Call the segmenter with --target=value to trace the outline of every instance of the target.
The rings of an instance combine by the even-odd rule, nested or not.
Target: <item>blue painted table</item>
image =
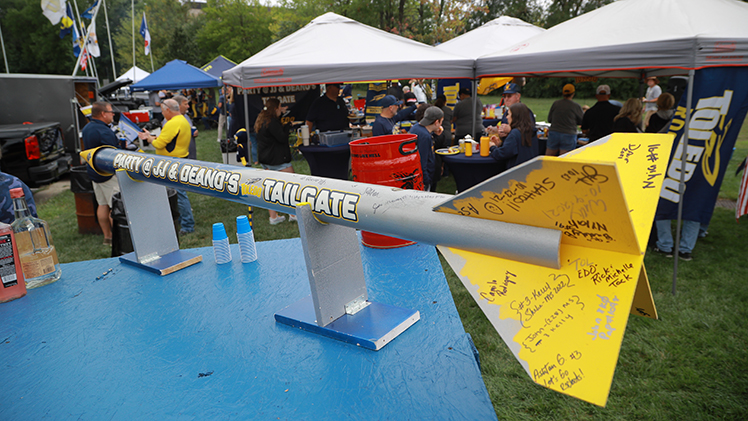
[[[163,277],[123,265],[115,258],[62,265],[62,280],[30,291],[26,297],[0,306],[0,374],[2,394],[0,420],[74,419],[89,420],[255,419],[308,420],[378,419],[403,420],[488,420],[496,418],[467,336],[463,329],[434,248],[420,245],[391,250],[361,249],[370,300],[419,310],[422,319],[378,352],[372,351],[275,323],[273,314],[310,293],[300,239],[257,243],[259,260],[251,264],[240,264],[238,246],[232,245],[233,263],[216,266],[211,247],[195,250],[203,255],[203,262]]]

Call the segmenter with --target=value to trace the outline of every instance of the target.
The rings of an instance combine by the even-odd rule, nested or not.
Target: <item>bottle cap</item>
[[[227,235],[223,223],[214,223],[213,226],[213,241],[224,240],[222,239],[227,239]]]
[[[25,194],[24,193],[22,188],[14,188],[10,190],[10,195],[12,199],[24,197]]]
[[[236,220],[237,228],[237,233],[239,234],[248,233],[248,232],[252,231],[252,229],[249,223],[249,221],[246,215],[240,215],[242,216],[237,216]]]

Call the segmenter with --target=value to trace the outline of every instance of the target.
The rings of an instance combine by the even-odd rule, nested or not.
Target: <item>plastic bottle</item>
[[[11,225],[0,222],[0,303],[7,302],[25,296],[27,292],[14,234]]]
[[[217,264],[223,264],[231,262],[232,258],[229,246],[229,241],[223,223],[213,223],[213,247],[215,259]]]
[[[15,219],[12,225],[27,289],[31,289],[49,284],[58,280],[61,275],[60,265],[48,224],[44,221],[31,215],[27,205],[23,190],[19,188],[9,190],[14,204]]]
[[[255,244],[254,235],[247,216],[241,215],[236,218],[237,230],[237,237],[240,248],[241,259],[242,263],[249,263],[257,260],[257,254]]]

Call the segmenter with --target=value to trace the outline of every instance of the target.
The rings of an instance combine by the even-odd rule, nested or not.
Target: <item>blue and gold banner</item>
[[[740,67],[731,68],[710,68],[698,70],[695,74],[691,115],[687,144],[685,170],[685,191],[682,198],[679,189],[679,183],[682,164],[687,95],[683,95],[668,131],[676,134],[661,193],[655,220],[677,219],[678,202],[684,199],[682,220],[697,221],[705,225],[710,221],[723,178],[739,132],[748,110],[748,68]]]

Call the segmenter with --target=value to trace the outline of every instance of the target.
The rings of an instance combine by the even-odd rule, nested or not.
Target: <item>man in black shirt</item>
[[[349,129],[348,109],[343,98],[339,97],[340,89],[340,84],[326,84],[326,90],[324,95],[316,99],[312,104],[309,110],[306,120],[306,124],[309,128],[310,132],[317,129],[321,132],[346,130]]]
[[[590,143],[613,132],[614,118],[620,111],[620,107],[616,106],[609,102],[611,91],[609,85],[601,85],[597,87],[596,93],[597,103],[588,110],[584,114],[581,126],[582,131],[589,140]]]

